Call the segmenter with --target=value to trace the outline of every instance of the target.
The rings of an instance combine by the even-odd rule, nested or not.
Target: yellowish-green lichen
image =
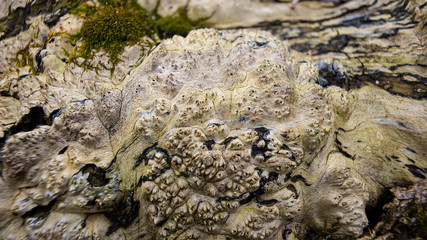
[[[31,41],[27,43],[24,48],[20,49],[16,54],[15,61],[17,65],[17,67],[24,67],[28,66],[30,69],[32,74],[35,74],[36,72],[36,68],[35,70],[33,57],[29,52]]]

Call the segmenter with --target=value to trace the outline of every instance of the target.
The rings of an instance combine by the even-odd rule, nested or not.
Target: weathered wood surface
[[[361,4],[359,8],[344,12],[341,15],[314,21],[306,21],[302,19],[286,21],[267,28],[282,39],[287,41],[293,51],[316,61],[330,59],[334,62],[336,66],[341,64],[345,74],[341,75],[337,68],[321,64],[321,75],[331,84],[342,86],[347,89],[369,83],[375,84],[393,93],[416,98],[427,98],[427,76],[426,39],[427,4],[422,1],[396,1],[378,0],[365,5]],[[338,8],[345,3],[334,5],[325,3],[325,7],[330,5],[331,10]],[[296,5],[296,9],[303,6]]]
[[[133,239],[159,236],[168,219],[146,224],[145,218],[135,219],[146,214],[147,206],[136,188],[141,188],[145,175],[135,175],[151,171],[152,164],[140,164],[149,152],[152,156],[183,152],[188,149],[165,148],[163,130],[151,122],[171,124],[181,109],[203,109],[190,101],[175,100],[184,103],[175,109],[163,108],[174,91],[185,81],[191,87],[200,85],[200,97],[214,86],[228,86],[222,80],[246,79],[247,71],[243,66],[257,62],[255,52],[262,48],[262,56],[274,62],[275,39],[245,29],[266,30],[286,42],[300,65],[301,85],[292,96],[297,97],[291,111],[297,122],[263,124],[277,133],[283,129],[313,119],[304,115],[322,109],[332,109],[322,124],[301,125],[301,143],[308,159],[296,170],[279,178],[265,174],[258,183],[262,185],[277,178],[292,184],[282,192],[296,192],[298,203],[304,205],[303,214],[282,222],[296,229],[281,228],[271,239],[290,239],[292,235],[304,235],[301,239],[329,238],[335,233],[358,237],[363,233],[362,239],[384,239],[388,236],[400,236],[400,229],[422,229],[417,221],[403,224],[400,217],[412,211],[393,204],[409,200],[417,207],[425,206],[426,152],[426,37],[426,3],[419,1],[362,0],[358,1],[300,1],[294,7],[290,1],[220,0],[162,0],[159,11],[169,15],[183,6],[192,17],[209,15],[208,25],[219,28],[245,28],[240,36],[234,32],[197,31],[187,40],[175,38],[150,53],[147,61],[142,61],[145,50],[130,46],[122,56],[123,61],[112,77],[110,71],[84,69],[74,64],[66,64],[67,52],[75,47],[69,40],[69,34],[77,32],[83,20],[70,14],[56,22],[66,11],[53,14],[63,1],[44,0],[31,2],[23,7],[10,7],[9,17],[0,19],[0,26],[10,26],[0,30],[0,238],[72,239],[78,236],[85,238],[109,235],[109,239]],[[225,121],[239,124],[231,135],[218,135],[218,139],[199,143],[207,153],[237,139],[233,134],[242,130],[249,118],[239,116]],[[262,205],[284,204],[275,198],[258,198],[266,192],[260,188],[251,193],[237,204],[259,203],[248,209],[258,209]],[[210,114],[197,112],[194,116],[208,119],[196,124],[185,118],[179,122],[198,129],[211,126],[226,115],[221,112],[210,120]],[[245,153],[270,150],[263,134],[257,133],[259,142],[248,142]],[[265,109],[265,123],[274,114],[285,112],[260,104],[265,100],[263,94],[252,97],[264,108],[242,107],[242,109]],[[235,106],[240,96],[253,94],[238,90],[235,98],[220,98],[213,106]],[[342,194],[350,204],[354,204],[354,211],[340,210],[341,206],[330,197]],[[367,84],[377,85],[392,93],[406,97],[393,96],[375,87],[365,87],[350,92],[327,85],[337,85],[346,89],[358,88]],[[298,144],[300,135],[290,131],[280,136]],[[292,76],[298,67],[291,61],[286,65],[287,77]],[[242,89],[259,80],[270,79],[260,75],[253,75],[249,83],[242,84]],[[35,3],[56,2],[39,13]],[[276,55],[287,61],[286,48],[276,48]],[[161,118],[146,118],[140,112],[159,112]],[[216,45],[228,33],[230,41],[218,49]],[[340,213],[345,213],[351,223],[357,215],[358,225],[347,224]],[[304,62],[317,62],[320,77],[315,76],[316,70]],[[219,50],[229,45],[238,50],[223,53]],[[224,69],[208,62],[220,58]],[[212,194],[220,200],[229,200],[219,191]],[[206,201],[200,196],[197,201],[187,201],[196,206]],[[235,217],[220,228],[230,230]],[[74,177],[83,179],[75,181],[83,192],[75,192]],[[300,218],[305,218],[304,225],[310,227],[298,229]],[[194,92],[183,91],[183,96],[199,96]],[[96,61],[108,62],[101,52]],[[173,67],[170,74],[155,72]],[[310,78],[326,88],[304,81]],[[251,167],[253,175],[259,177],[260,171]],[[104,197],[104,193],[117,193],[116,197]],[[223,234],[242,238],[231,231]],[[184,49],[196,41],[195,49]],[[158,135],[148,138],[144,134],[152,132]],[[399,187],[423,181],[405,189]],[[202,99],[195,104],[211,104]],[[153,105],[166,103],[154,111]],[[127,196],[117,194],[125,188]],[[23,66],[17,63],[18,57],[24,62]],[[177,175],[188,178],[188,172]],[[392,217],[380,219],[383,213]],[[281,206],[285,212],[293,209]],[[177,78],[179,74],[192,77]],[[307,91],[307,95],[299,94],[301,90]],[[206,3],[205,9],[196,7]],[[286,94],[283,99],[294,99]],[[262,83],[260,89],[270,86]],[[329,128],[332,118],[335,126]],[[135,126],[141,130],[128,130]],[[248,130],[254,127],[249,121]],[[214,229],[208,234],[218,234]],[[279,198],[288,194],[278,193]],[[193,196],[196,191],[184,195]],[[384,205],[390,210],[382,211]],[[272,229],[267,225],[261,229]],[[134,163],[136,155],[139,163]],[[245,162],[254,163],[257,159]]]
[[[27,30],[31,25],[27,22],[29,18],[45,14],[43,22],[50,27],[51,27],[57,24],[61,16],[69,12],[71,7],[79,2],[77,0],[73,5],[71,1],[61,0],[43,0],[39,1],[19,0],[0,0],[0,40],[1,40],[15,36],[23,30]]]
[[[160,0],[158,10],[161,15],[174,15],[179,8],[185,8],[190,17],[195,18],[210,17],[205,24],[217,28],[256,28],[270,31],[279,38],[288,42],[291,49],[304,60],[327,60],[319,64],[324,79],[320,79],[321,85],[332,84],[349,89],[368,83],[375,84],[393,93],[414,98],[427,98],[426,24],[427,20],[427,3],[422,0],[349,0],[314,0],[300,1],[294,4],[289,1],[246,0],[186,1],[177,0],[171,1]],[[12,36],[29,27],[25,22],[28,16],[49,12],[56,14],[47,14],[45,22],[54,25],[62,15],[69,11],[64,1],[4,1],[0,16],[1,29],[0,40]],[[157,0],[138,1],[150,11],[156,6]]]
[[[291,49],[303,60],[327,60],[319,65],[324,79],[320,80],[321,84],[335,84],[349,89],[369,83],[376,84],[392,93],[415,98],[425,98],[427,94],[427,75],[426,40],[427,4],[421,0],[401,0],[397,1],[389,0],[314,0],[300,1],[295,4],[291,1],[243,0],[206,0],[172,1],[160,0],[158,12],[164,15],[174,14],[178,8],[185,8],[190,16],[195,19],[209,17],[206,24],[213,27],[222,29],[237,28],[253,28],[271,31],[274,35],[288,42]],[[139,1],[148,9],[153,9],[157,0]]]

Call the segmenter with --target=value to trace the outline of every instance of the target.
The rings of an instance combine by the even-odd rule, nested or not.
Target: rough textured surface
[[[300,59],[317,63],[320,73],[319,83],[324,86],[329,85],[336,85],[348,89],[356,88],[367,83],[374,84],[392,93],[417,98],[427,98],[427,75],[426,40],[427,6],[423,0],[400,1],[386,0],[316,1],[317,0],[300,1],[294,5],[291,1],[241,0],[192,0],[188,1],[176,0],[160,0],[158,12],[163,15],[174,15],[180,7],[185,8],[189,16],[194,19],[209,17],[205,24],[218,28],[244,27],[270,31],[274,35],[288,43],[293,55]],[[157,0],[150,1],[146,0],[138,2],[149,9],[153,9]]]
[[[343,12],[339,17],[328,18],[315,22],[307,22],[296,24],[292,21],[279,23],[275,26],[271,26],[270,30],[277,36],[288,43],[294,54],[317,63],[320,71],[321,80],[326,80],[326,85],[336,85],[348,89],[354,88],[366,84],[374,84],[394,94],[422,99],[427,97],[427,59],[425,54],[427,13],[427,6],[424,1],[395,1],[382,0],[378,1],[348,1],[359,5],[357,8]],[[335,5],[332,9],[344,7],[345,3]],[[297,5],[295,9],[304,7]]]
[[[43,23],[51,27],[57,24],[61,16],[69,12],[72,7],[76,5],[79,1],[53,0],[39,0],[35,1],[23,0],[0,0],[0,40],[15,36],[22,31],[26,30],[32,25],[27,23],[28,17],[32,17],[40,15],[43,15]]]
[[[425,238],[427,229],[427,184],[425,180],[410,187],[398,187],[392,190],[394,198],[391,202],[387,203],[384,207],[384,212],[380,222],[378,222],[372,232],[362,239],[421,239]]]
[[[364,87],[351,93],[337,87],[323,88],[309,79],[318,78],[318,71],[312,64],[294,61],[284,44],[265,32],[245,31],[218,32],[213,30],[192,31],[187,38],[175,37],[160,44],[117,85],[106,85],[104,93],[93,91],[93,98],[70,99],[41,126],[10,133],[2,149],[2,213],[1,236],[13,239],[26,238],[72,239],[80,237],[123,239],[171,239],[208,238],[261,239],[302,238],[306,232],[329,233],[335,236],[361,236],[368,225],[370,216],[365,210],[376,205],[386,188],[413,183],[426,178],[426,102],[394,96],[376,87]],[[15,108],[26,109],[24,97]],[[32,107],[33,115],[43,115],[42,110]],[[47,64],[42,77],[52,69]],[[75,66],[68,65],[64,68],[75,70]],[[45,89],[54,85],[47,81]],[[72,91],[65,96],[76,97]],[[58,85],[59,90],[70,85]]]
[[[427,173],[427,104],[425,100],[416,100],[394,95],[374,85],[368,85],[349,91],[345,81],[354,80],[358,70],[355,60],[363,57],[349,54],[347,44],[342,52],[351,56],[342,64],[324,58],[341,58],[334,49],[322,52],[322,42],[336,35],[324,34],[336,28],[354,35],[345,24],[340,28],[336,23],[363,11],[377,21],[361,34],[383,30],[381,19],[390,14],[393,24],[408,26],[383,39],[386,46],[399,41],[412,47],[414,39],[419,38],[420,47],[394,48],[389,53],[394,56],[404,53],[403,58],[390,65],[374,62],[361,72],[378,68],[378,76],[387,76],[387,68],[398,65],[394,71],[402,70],[423,76],[423,71],[412,68],[413,62],[401,65],[410,54],[420,68],[424,68],[422,50],[425,6],[416,1],[387,3],[382,1],[340,1],[336,3],[304,1],[296,4],[296,10],[315,4],[343,12],[330,18],[315,16],[324,28],[314,22],[300,22],[296,28],[313,35],[282,36],[290,45],[278,40],[270,33],[254,29],[226,31],[200,30],[191,32],[187,38],[177,37],[164,41],[149,52],[138,46],[127,46],[113,74],[108,69],[110,63],[101,51],[91,63],[98,68],[88,69],[73,63],[67,63],[67,57],[75,48],[68,38],[81,27],[82,18],[66,14],[53,27],[45,22],[46,14],[25,19],[28,25],[0,42],[0,149],[0,239],[318,239],[343,238],[380,239],[395,236],[404,229],[425,229],[425,180]],[[171,12],[195,1],[161,1],[160,12],[172,5]],[[229,4],[249,4],[241,9],[268,4],[255,1],[229,1]],[[298,41],[307,41],[311,49],[295,51]],[[375,45],[382,44],[375,37],[358,40]],[[408,15],[396,16],[398,11],[414,13],[415,24]],[[293,29],[269,28],[276,35]],[[407,238],[423,236],[423,232],[411,231]],[[396,12],[379,11],[400,6]],[[268,6],[289,5],[270,1]],[[295,22],[281,19],[284,27]],[[381,56],[385,51],[378,51],[372,55]],[[419,95],[401,94],[422,98],[422,90]]]
[[[296,8],[292,1],[256,0],[216,0],[212,1],[204,0],[159,0],[158,12],[162,15],[172,15],[176,13],[179,8],[186,8],[191,18],[195,19],[208,18],[207,23],[219,28],[249,27],[269,22],[286,22],[293,21],[320,22],[327,19],[336,18],[347,12],[359,9],[373,4],[375,1],[370,0],[354,1],[343,1],[338,6],[334,6],[334,1],[301,1]],[[137,2],[148,10],[154,10],[157,0],[141,0]]]
[[[43,23],[43,16],[38,16],[27,21],[31,24],[28,30],[22,32],[15,37],[9,38],[0,42],[0,66],[2,79],[0,85],[2,114],[0,130],[2,137],[15,133],[10,131],[13,125],[20,127],[19,120],[30,113],[32,108],[39,106],[43,108],[45,116],[39,116],[39,118],[48,118],[53,116],[69,103],[75,101],[81,101],[101,96],[119,84],[127,73],[136,63],[140,62],[147,50],[138,45],[128,46],[120,57],[123,61],[117,65],[113,74],[109,69],[113,65],[103,52],[99,52],[90,64],[97,68],[89,68],[78,64],[84,60],[79,58],[77,63],[67,63],[68,58],[75,50],[74,46],[70,43],[69,36],[78,32],[82,24],[82,19],[73,15],[65,15],[58,24],[51,28]]]

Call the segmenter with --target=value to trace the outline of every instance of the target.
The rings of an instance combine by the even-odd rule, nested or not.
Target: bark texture
[[[67,13],[69,6],[62,1],[51,1],[39,11],[35,11],[44,1],[4,1],[9,7],[0,8],[0,150],[0,238],[9,239],[327,239],[383,239],[392,238],[418,239],[425,236],[426,223],[427,131],[426,72],[426,3],[419,1],[364,0],[360,1],[291,1],[205,0],[140,0],[140,4],[152,10],[158,5],[158,14],[173,15],[182,8],[194,19],[208,17],[206,24],[219,28],[234,28],[227,30],[203,29],[192,31],[186,38],[175,36],[150,49],[137,45],[125,47],[114,72],[110,71],[112,64],[102,51],[95,53],[89,69],[82,64],[85,59],[69,62],[67,58],[81,42],[71,42],[69,36],[78,32],[84,19]]]

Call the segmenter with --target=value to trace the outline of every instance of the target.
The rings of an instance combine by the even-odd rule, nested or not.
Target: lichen
[[[30,41],[21,49],[16,53],[15,61],[17,65],[17,67],[24,67],[28,66],[29,67],[32,74],[34,74],[36,73],[36,69],[34,66],[34,58],[30,52],[29,52],[31,41]]]
[[[174,37],[159,44],[116,85],[93,92],[93,96],[68,100],[52,114],[52,121],[39,123],[45,125],[11,134],[5,141],[1,154],[3,188],[14,190],[0,207],[13,213],[0,230],[0,237],[67,239],[80,238],[145,239],[276,239],[298,237],[309,231],[319,238],[349,238],[361,236],[369,218],[364,207],[375,204],[384,187],[398,182],[409,185],[425,176],[424,145],[426,104],[421,101],[399,98],[377,88],[365,87],[351,93],[334,86],[323,88],[309,81],[319,72],[312,64],[294,61],[284,44],[266,33],[246,30],[226,31],[204,29],[190,32],[186,38]],[[57,82],[46,82],[44,88],[53,86],[68,95],[68,86]],[[93,75],[87,75],[81,71],[81,78],[91,79]],[[411,210],[411,216],[424,217],[415,211]],[[47,60],[45,71],[53,71]],[[19,90],[23,81],[16,80]],[[70,63],[69,68],[81,69]]]
[[[43,42],[41,43],[37,41],[33,38],[22,48],[17,51],[14,59],[13,60],[16,64],[16,70],[19,75],[20,68],[28,67],[30,73],[34,75],[39,74],[43,71],[42,59],[41,55],[41,51],[46,48],[46,44],[54,38],[60,34],[58,33],[53,33],[43,37]],[[35,49],[39,49],[36,52]]]

